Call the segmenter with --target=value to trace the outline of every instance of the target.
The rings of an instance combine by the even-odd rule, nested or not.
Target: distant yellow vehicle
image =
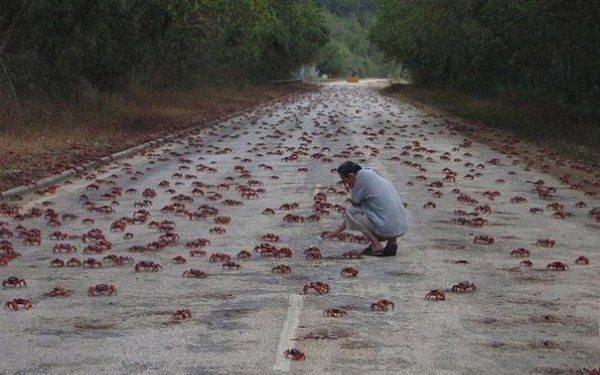
[[[358,75],[353,75],[351,76],[347,76],[346,81],[348,83],[359,83],[359,79]]]

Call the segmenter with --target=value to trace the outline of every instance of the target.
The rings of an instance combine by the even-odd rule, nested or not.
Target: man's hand
[[[322,237],[325,239],[329,240],[334,239],[340,239],[340,237],[341,233],[337,233],[333,231],[326,231],[322,233]]]

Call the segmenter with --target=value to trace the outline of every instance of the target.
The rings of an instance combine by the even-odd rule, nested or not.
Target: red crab
[[[205,250],[201,249],[192,249],[189,251],[189,255],[192,257],[199,256],[206,256],[207,254],[207,252]]]
[[[66,263],[62,260],[58,258],[55,259],[50,262],[51,267],[63,267],[65,264]]]
[[[312,282],[304,286],[303,290],[304,294],[307,294],[310,289],[312,289],[319,294],[325,294],[329,293],[330,289],[330,286],[326,283],[318,281],[314,282]]]
[[[436,203],[429,201],[431,202],[427,202],[423,207],[424,209],[435,208],[436,208]]]
[[[532,267],[533,265],[532,261],[528,260],[523,260],[518,264],[525,267]]]
[[[393,302],[387,299],[383,299],[375,302],[371,304],[370,308],[372,309],[370,310],[381,311],[388,311],[389,309],[394,310],[395,306]]]
[[[298,349],[294,348],[289,349],[285,350],[283,354],[286,359],[292,359],[290,360],[298,361],[305,360],[306,358],[305,354]]]
[[[191,278],[206,278],[208,275],[204,271],[197,269],[190,269],[190,270],[183,272],[182,276],[184,277]]]
[[[222,234],[226,233],[226,229],[222,227],[221,227],[216,226],[209,229],[209,233],[214,234]]]
[[[223,201],[222,204],[226,206],[239,206],[243,205],[243,202],[238,201],[230,199],[227,199]],[[207,198],[210,199],[210,198],[211,197]]]
[[[53,290],[45,294],[50,297],[57,297],[61,296],[64,297],[68,297],[71,293],[71,291],[66,289],[62,287],[55,287]]]
[[[492,212],[492,210],[490,206],[488,205],[481,205],[475,208],[476,213],[477,212],[480,212],[486,214],[491,214]]]
[[[342,269],[341,274],[342,276],[347,277],[355,277],[358,275],[359,271],[358,269],[351,267],[346,267]]]
[[[66,263],[66,266],[69,267],[83,266],[81,260],[75,257],[71,257]]]
[[[494,244],[495,240],[494,237],[486,235],[477,235],[479,236],[475,236],[473,242],[476,244],[482,244],[489,245]]]
[[[555,261],[555,262],[548,263],[546,266],[547,269],[558,271],[565,271],[569,268],[567,264],[559,261]]]
[[[286,215],[281,219],[285,222],[292,223],[300,223],[304,222],[305,218],[303,216],[295,214],[294,214],[291,213]]]
[[[321,252],[319,248],[315,246],[312,246],[310,247],[304,251],[306,259],[309,260],[317,260],[321,259]]]
[[[98,268],[102,267],[102,262],[97,260],[93,258],[87,258],[87,259],[83,261],[82,266],[85,267],[95,268],[98,267]]]
[[[289,265],[280,264],[272,268],[270,272],[272,273],[283,274],[291,273],[292,271],[291,267],[287,266]]]
[[[87,292],[89,296],[93,296],[98,294],[103,295],[109,295],[116,294],[117,292],[116,288],[111,284],[98,284],[94,286],[89,288]]]
[[[172,319],[175,320],[182,320],[186,319],[191,318],[192,315],[190,310],[188,309],[179,309],[181,310],[176,310],[172,315]]]
[[[576,257],[575,264],[582,265],[589,265],[590,263],[590,261],[588,257],[582,255],[577,258]]]
[[[293,254],[293,250],[291,248],[287,247],[281,247],[277,252],[276,256],[279,258],[291,258]]]
[[[297,202],[293,202],[291,203],[287,203],[283,204],[278,208],[281,210],[290,210],[295,209],[299,207],[299,203]]]
[[[342,309],[334,308],[331,308],[324,310],[323,315],[329,317],[342,317],[347,315],[347,311],[346,311]]]
[[[231,256],[227,254],[221,253],[212,253],[209,259],[210,262],[226,262],[231,260]]]
[[[441,290],[437,289],[434,289],[427,293],[424,298],[428,300],[445,300],[445,292]]]
[[[207,239],[203,238],[199,238],[194,240],[186,242],[186,247],[188,248],[192,248],[205,247],[210,245],[211,243],[211,241]]]
[[[523,248],[519,248],[511,251],[511,257],[529,257],[530,255],[530,251],[527,249]]]
[[[8,287],[20,287],[25,286],[27,285],[25,279],[15,276],[10,276],[2,282],[2,285],[5,289],[8,285]]]
[[[520,196],[516,196],[512,198],[511,197],[510,202],[513,203],[518,204],[525,203],[527,202],[527,198]]]
[[[273,233],[267,233],[261,237],[261,240],[267,242],[279,242],[281,237]]]
[[[231,218],[227,216],[218,216],[214,218],[215,225],[216,224],[223,224],[221,225],[227,224],[231,222]]]
[[[223,263],[222,268],[225,269],[235,269],[239,270],[242,266],[232,261],[227,261]]]
[[[5,303],[5,308],[9,308],[15,310],[15,311],[19,310],[19,306],[21,306],[25,309],[29,309],[32,307],[32,303],[31,299],[19,298],[15,298]]]
[[[113,254],[109,255],[108,255],[103,258],[103,262],[108,260],[112,262],[114,266],[120,266],[124,264],[130,264],[134,262],[134,259],[130,257],[126,256],[119,256]]]
[[[128,224],[126,221],[119,220],[112,223],[111,222],[110,231],[113,232],[124,232]]]
[[[185,258],[182,256],[175,256],[171,261],[178,264],[185,264],[187,262]]]
[[[145,189],[142,194],[144,198],[149,198],[147,199],[155,198],[156,196],[156,192],[152,189],[148,189],[150,188],[146,189]]]
[[[70,236],[66,233],[65,233],[58,231],[54,231],[49,235],[49,239],[54,240],[67,240],[69,237]]]
[[[538,246],[550,248],[555,246],[556,241],[555,240],[547,239],[539,239],[536,241],[536,245]]]
[[[245,258],[249,258],[253,255],[248,251],[244,250],[242,250],[237,254],[237,258],[241,258],[239,259]]]
[[[54,253],[59,252],[63,252],[63,251],[67,253],[74,252],[78,251],[77,250],[76,246],[68,243],[58,243],[60,244],[55,244],[53,247],[53,251]]]
[[[278,252],[278,248],[270,243],[262,243],[254,247],[254,251],[258,253],[262,256],[276,256]]]
[[[148,271],[157,272],[161,270],[162,270],[162,266],[159,264],[149,260],[142,260],[144,261],[139,261],[135,266],[136,273],[137,272],[144,271]]]
[[[477,291],[475,284],[467,281],[462,281],[452,287],[452,291],[456,293],[468,293]]]

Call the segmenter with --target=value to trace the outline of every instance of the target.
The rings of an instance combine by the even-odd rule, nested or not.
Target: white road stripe
[[[290,360],[285,358],[283,355],[284,351],[294,347],[295,342],[293,342],[300,319],[300,314],[303,303],[303,296],[298,294],[291,294],[289,300],[289,304],[287,316],[284,322],[282,331],[281,331],[279,343],[277,349],[275,363],[273,367],[273,371],[279,371],[288,372],[290,369]]]

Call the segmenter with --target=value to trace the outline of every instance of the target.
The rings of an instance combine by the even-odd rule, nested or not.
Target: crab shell
[[[341,317],[347,315],[347,312],[344,310],[335,308],[332,308],[324,310],[323,314],[324,316],[333,317]]]
[[[23,305],[24,309],[29,309],[32,307],[32,303],[31,299],[17,298],[14,299],[7,302],[6,302],[5,306],[6,308],[10,308],[14,310],[19,310],[19,305]]]
[[[388,311],[390,306],[393,311],[395,309],[395,305],[392,301],[385,299],[383,299],[376,302],[370,305],[372,310],[383,311]]]
[[[192,315],[190,310],[188,309],[183,309],[179,310],[176,310],[172,316],[172,319],[177,320],[181,320],[191,318]]]
[[[432,300],[445,300],[445,294],[443,291],[439,290],[431,290],[430,292],[425,295],[425,299]]]
[[[287,349],[283,354],[286,359],[290,359],[295,361],[299,361],[307,359],[306,358],[305,354],[299,350],[294,348],[290,349]]]
[[[117,294],[117,291],[113,284],[98,284],[93,287],[88,288],[88,296],[92,296],[96,294],[108,295]]]
[[[342,268],[341,274],[342,276],[349,277],[355,277],[357,276],[359,272],[358,269],[351,267],[347,267],[343,269]]]
[[[208,275],[204,272],[198,269],[191,269],[187,271],[184,271],[182,275],[183,277],[192,278],[206,278]]]
[[[282,264],[272,268],[270,272],[273,273],[285,274],[293,272],[292,271],[292,270],[288,265]]]
[[[10,276],[10,277],[6,279],[2,282],[2,286],[4,287],[8,286],[13,287],[21,286],[25,286],[27,285],[24,279],[14,276]]]

